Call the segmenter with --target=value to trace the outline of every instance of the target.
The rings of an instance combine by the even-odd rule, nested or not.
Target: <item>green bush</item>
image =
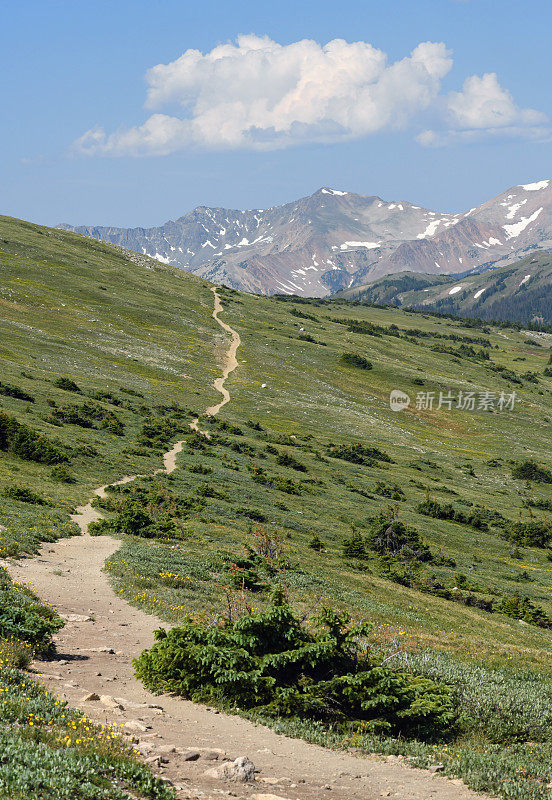
[[[50,473],[52,480],[62,483],[75,483],[76,479],[70,470],[63,464],[60,464],[53,467]]]
[[[365,539],[359,531],[353,530],[350,537],[346,538],[343,543],[343,547],[342,551],[345,558],[348,558],[364,560],[368,557]]]
[[[17,501],[37,505],[50,505],[50,503],[38,494],[26,487],[21,487],[14,485],[3,488],[3,492],[4,496]]]
[[[380,461],[388,463],[393,463],[392,458],[383,451],[376,447],[369,446],[365,446],[359,443],[355,443],[351,445],[340,445],[330,444],[327,449],[327,455],[350,462],[367,466],[372,466],[376,461]]]
[[[369,625],[350,625],[348,618],[328,608],[322,611],[313,629],[307,629],[293,613],[280,591],[276,591],[268,608],[259,614],[248,614],[235,622],[217,626],[208,626],[190,621],[169,631],[157,630],[155,644],[134,661],[136,674],[149,689],[158,692],[172,692],[197,702],[206,702],[249,710],[274,716],[317,719],[346,731],[358,728],[360,722],[367,729],[426,739],[435,739],[450,733],[455,715],[450,690],[445,686],[418,675],[388,667],[365,646]]]
[[[527,522],[521,522],[513,523],[504,526],[505,537],[510,541],[517,545],[523,546],[544,548],[548,547],[552,538],[552,525],[546,520],[537,520],[533,519]]]
[[[48,651],[52,646],[52,635],[65,624],[52,608],[41,603],[37,597],[26,587],[13,583],[6,569],[0,567],[0,639],[16,639],[27,643],[39,651]]]
[[[321,552],[325,550],[325,546],[317,533],[315,533],[307,545],[316,552]]]
[[[140,536],[147,538],[152,538],[153,534],[150,528],[153,521],[150,515],[137,503],[129,500],[125,502],[114,523],[115,529],[120,532],[131,535]]]
[[[373,366],[371,362],[367,359],[357,354],[356,353],[343,353],[340,357],[340,362],[347,366],[353,367],[365,370],[370,370]]]
[[[495,606],[496,610],[516,619],[522,620],[528,623],[539,627],[548,629],[552,628],[552,621],[541,607],[534,604],[526,597],[522,597],[518,594],[502,598]]]
[[[377,494],[381,496],[396,500],[404,500],[405,496],[404,492],[398,484],[389,485],[384,483],[383,481],[378,481],[375,486],[374,491]]]
[[[440,504],[438,501],[429,499],[420,503],[416,507],[416,511],[422,515],[434,518],[449,520],[469,525],[479,530],[488,531],[487,517],[489,513],[479,509],[468,512],[464,512],[455,508],[452,504]]]
[[[386,514],[380,514],[372,527],[368,540],[372,548],[381,556],[387,556],[405,561],[411,561],[428,562],[433,560],[433,556],[429,548],[422,542],[418,533],[413,527],[407,526],[401,521],[396,519],[390,519]]]
[[[182,431],[183,427],[181,422],[171,417],[149,417],[143,424],[138,440],[140,444],[151,447],[163,447],[173,439],[176,433]],[[198,444],[204,445],[203,436],[195,435],[201,440]],[[192,441],[192,436],[188,441],[189,447],[193,446]]]
[[[50,418],[59,423],[76,425],[85,428],[95,428],[104,429],[117,435],[122,435],[124,431],[124,423],[118,418],[114,412],[104,409],[100,405],[88,402],[81,404],[74,404],[63,407],[55,407],[51,413]]]
[[[288,467],[297,471],[303,472],[307,472],[306,466],[293,457],[291,454],[283,452],[277,454],[276,463],[280,466]]]
[[[54,381],[54,386],[63,390],[72,392],[81,393],[80,387],[72,380],[66,377],[60,377]]]
[[[515,465],[512,470],[512,474],[514,478],[538,482],[545,483],[552,483],[552,472],[546,468],[542,467],[532,460],[528,459]]]
[[[238,506],[235,510],[236,515],[247,517],[247,518],[257,522],[265,522],[267,518],[264,512],[259,509],[242,506]]]
[[[55,445],[45,437],[33,429],[19,422],[4,412],[0,412],[0,450],[11,453],[25,460],[46,464],[56,464],[67,460],[67,456]]]
[[[33,403],[35,402],[35,398],[31,395],[18,387],[11,384],[6,384],[0,381],[0,394],[5,396]]]

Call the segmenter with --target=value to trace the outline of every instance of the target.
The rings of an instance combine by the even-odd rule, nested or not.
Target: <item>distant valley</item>
[[[454,276],[439,276],[410,272],[388,275],[369,284],[346,290],[338,296],[351,300],[377,304],[388,304],[404,308],[433,311],[454,316],[473,317],[489,321],[504,321],[541,326],[552,324],[552,254],[537,252],[513,264],[499,268],[493,267],[482,272],[472,272],[462,277]]]

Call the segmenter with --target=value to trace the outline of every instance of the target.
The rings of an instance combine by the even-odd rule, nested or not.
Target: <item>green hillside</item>
[[[477,788],[512,798],[546,797],[551,737],[547,705],[551,690],[552,473],[552,381],[548,337],[537,342],[522,332],[347,302],[258,297],[220,288],[225,320],[240,333],[239,366],[226,383],[232,399],[216,419],[199,419],[211,439],[192,433],[188,423],[219,396],[210,385],[219,372],[225,338],[212,317],[210,285],[162,264],[74,234],[50,229],[0,217],[0,312],[2,319],[0,394],[0,542],[3,556],[34,550],[39,541],[73,533],[68,510],[90,498],[92,489],[128,474],[151,475],[171,441],[186,439],[176,470],[109,489],[107,500],[96,501],[107,517],[97,531],[122,536],[122,546],[108,564],[115,588],[132,602],[173,623],[266,608],[273,585],[282,586],[293,605],[308,618],[323,604],[373,623],[372,642],[377,651],[458,687],[473,713],[455,744],[459,766],[450,768]],[[359,738],[360,746],[414,754],[427,764],[429,750],[402,742]],[[393,389],[410,396],[410,406],[399,412],[389,408]],[[313,738],[323,736],[296,723],[295,733]]]

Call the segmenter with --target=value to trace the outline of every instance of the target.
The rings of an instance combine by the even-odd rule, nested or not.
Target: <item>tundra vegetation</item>
[[[106,565],[117,593],[175,626],[138,660],[136,669],[148,687],[172,689],[322,744],[406,755],[420,766],[438,762],[475,789],[513,800],[548,797],[552,777],[550,632],[552,605],[550,598],[552,479],[551,377],[545,374],[550,354],[547,346],[535,347],[524,330],[337,301],[256,297],[221,288],[224,317],[240,334],[239,367],[226,383],[232,397],[218,418],[200,416],[199,426],[210,438],[189,430],[189,421],[220,397],[211,384],[219,373],[223,341],[212,315],[212,294],[207,283],[155,261],[138,267],[122,251],[76,235],[0,218],[2,340],[0,402],[0,552],[3,557],[35,552],[40,542],[77,533],[68,513],[97,487],[131,473],[145,476],[123,486],[108,485],[107,498],[94,501],[105,517],[92,532],[121,537],[121,548]],[[29,741],[60,750],[40,761],[54,788],[44,797],[123,797],[134,789],[164,798],[129,755],[102,739],[101,756],[120,764],[123,786],[117,796],[97,753],[73,744],[61,750],[49,733],[47,713],[36,724],[21,726],[19,717],[5,717],[2,736],[15,736],[27,769],[24,787],[13,784],[12,761],[0,763],[0,787],[6,797],[32,797],[38,769]],[[48,709],[55,702],[15,666],[25,667],[27,648],[46,647],[58,621],[4,575],[0,624],[17,644],[5,683],[22,705],[35,691]],[[97,776],[104,795],[54,783],[61,757]],[[490,392],[497,402],[480,409],[438,407],[439,396]],[[175,473],[153,475],[165,450],[178,439],[185,440]],[[207,648],[222,644],[228,663],[194,662],[194,647]],[[389,410],[389,394],[395,388],[411,396],[411,406],[400,413]],[[174,647],[188,668],[185,681],[170,672]],[[499,410],[498,396],[517,392],[514,410]],[[433,407],[415,407],[420,392],[433,395]],[[219,680],[227,669],[239,672],[239,680]],[[28,640],[34,630],[44,641]]]

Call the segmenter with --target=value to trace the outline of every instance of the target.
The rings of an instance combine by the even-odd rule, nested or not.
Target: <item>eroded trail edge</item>
[[[115,593],[102,566],[121,544],[109,536],[92,537],[87,533],[89,523],[102,516],[88,503],[73,516],[84,534],[43,546],[39,555],[10,565],[12,576],[31,585],[44,600],[56,607],[68,622],[56,637],[57,660],[33,663],[39,678],[59,697],[82,709],[87,716],[102,723],[118,723],[158,774],[172,780],[182,800],[212,800],[225,796],[263,800],[319,800],[325,796],[340,800],[374,800],[383,796],[412,800],[484,800],[459,782],[405,766],[398,757],[358,757],[349,753],[330,750],[279,735],[269,729],[172,696],[153,697],[134,677],[132,660],[153,643],[153,631],[164,624],[160,620],[132,606]],[[221,375],[214,383],[223,400],[205,410],[214,416],[231,399],[225,381],[238,364],[236,357],[240,335],[218,317],[223,308],[217,290],[213,288],[215,304],[212,316],[230,337]],[[232,759],[246,755],[253,761],[259,771],[255,782],[245,785],[228,784],[205,776],[205,771],[227,757]],[[160,472],[173,472],[183,441],[178,442],[165,454]],[[95,496],[105,496],[105,485],[95,490]],[[136,476],[126,476],[117,483],[131,482]],[[191,426],[198,431],[198,419]]]

